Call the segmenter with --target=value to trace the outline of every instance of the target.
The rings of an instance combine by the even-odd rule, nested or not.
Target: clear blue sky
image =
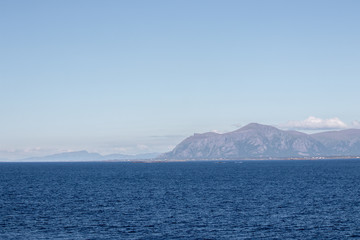
[[[290,121],[301,121],[311,116],[321,119],[337,118],[349,126],[360,119],[358,107],[360,100],[360,1],[313,1],[261,1],[257,0],[241,1],[180,0],[168,1],[109,1],[69,1],[31,1],[1,0],[0,8],[0,158],[12,158],[82,149],[104,153],[135,153],[168,150],[184,138],[196,132],[219,131],[230,131],[251,122],[275,125],[285,124]]]

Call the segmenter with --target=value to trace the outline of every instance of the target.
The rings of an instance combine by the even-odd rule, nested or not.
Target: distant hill
[[[74,152],[68,152],[51,155],[41,157],[37,157],[27,158],[20,161],[37,162],[48,161],[52,162],[77,161],[97,161],[118,160],[138,160],[151,159],[155,158],[160,154],[158,153],[152,153],[132,155],[119,154],[103,155],[102,155],[98,153],[90,153],[86,151],[78,151]]]
[[[333,155],[341,155],[360,156],[360,129],[349,129],[345,130],[339,131],[334,131],[312,134],[312,137],[319,141],[326,147],[327,151]]]
[[[307,134],[295,131],[284,131],[271,126],[252,123],[235,131],[222,134],[213,133],[195,134],[181,142],[171,151],[160,156],[163,159],[233,159],[256,158],[280,158],[303,157],[332,156],[360,156],[360,130],[354,129],[319,133],[317,134]]]

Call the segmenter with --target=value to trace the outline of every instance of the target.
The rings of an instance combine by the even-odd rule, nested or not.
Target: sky
[[[118,153],[132,154],[150,152],[167,152],[183,139],[192,134],[211,131],[224,132],[231,131],[252,122],[277,126],[284,129],[309,130],[328,130],[360,127],[359,95],[360,83],[360,1],[303,0],[299,1],[232,0],[179,0],[165,1],[151,0],[96,1],[88,0],[39,1],[1,0],[0,8],[0,159],[16,159],[33,156],[40,156],[67,151],[86,150],[103,154]]]

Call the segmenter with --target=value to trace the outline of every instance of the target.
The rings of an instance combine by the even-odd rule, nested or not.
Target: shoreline
[[[304,157],[274,158],[242,158],[226,159],[222,158],[212,159],[158,159],[142,159],[120,160],[112,159],[114,160],[92,161],[82,161],[78,160],[70,161],[29,161],[7,160],[1,160],[0,163],[112,163],[116,162],[131,163],[154,163],[187,162],[217,162],[250,161],[285,161],[310,160],[314,161],[319,160],[360,160],[360,156],[330,156],[328,157]]]

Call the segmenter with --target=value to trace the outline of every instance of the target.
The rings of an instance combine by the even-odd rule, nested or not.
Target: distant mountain
[[[324,132],[310,135],[314,138],[322,143],[327,149],[327,151],[333,155],[341,155],[360,156],[360,129],[346,129],[348,130],[336,131]]]
[[[255,158],[278,158],[301,157],[330,156],[331,155],[341,156],[348,155],[360,155],[360,130],[347,130],[321,133],[311,135],[295,131],[284,131],[271,126],[253,123],[232,132],[221,134],[213,133],[195,134],[181,142],[172,151],[159,156],[163,159],[232,159]]]
[[[25,161],[98,161],[103,160],[103,156],[97,153],[90,153],[86,151],[78,151],[74,152],[68,152],[51,155],[41,157],[37,157],[27,158],[23,160]]]
[[[27,158],[20,161],[25,161],[32,162],[30,161],[39,162],[47,161],[54,162],[58,162],[79,161],[96,161],[119,160],[137,160],[152,159],[158,156],[160,154],[158,153],[152,153],[133,155],[117,154],[105,155],[101,155],[98,153],[90,153],[86,151],[78,151],[74,152],[68,152],[51,155],[41,157],[37,157]]]

